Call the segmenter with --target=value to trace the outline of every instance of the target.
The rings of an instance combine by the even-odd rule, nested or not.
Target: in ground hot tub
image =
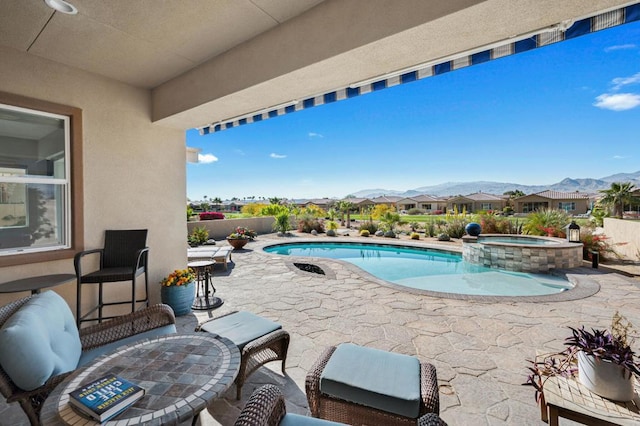
[[[463,237],[463,259],[468,262],[485,266],[519,272],[544,273],[552,269],[563,269],[579,267],[582,263],[583,243],[571,243],[559,238],[519,235],[488,234],[475,237]]]

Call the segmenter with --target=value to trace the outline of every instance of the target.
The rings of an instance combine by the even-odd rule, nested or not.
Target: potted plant
[[[245,246],[248,242],[253,240],[257,236],[256,232],[252,230],[245,227],[237,227],[234,232],[227,236],[227,240],[234,250],[240,249]]]
[[[176,316],[184,315],[189,313],[193,304],[195,296],[195,274],[193,270],[189,268],[187,269],[176,269],[169,275],[160,282],[161,286],[161,297],[162,303],[169,305],[173,310]]]
[[[580,382],[592,392],[605,398],[620,401],[628,401],[634,398],[633,385],[633,375],[640,375],[640,365],[636,360],[636,355],[631,348],[628,336],[632,326],[623,316],[616,312],[613,317],[611,331],[594,329],[588,331],[584,327],[578,328],[569,327],[572,333],[565,341],[567,347],[564,351],[536,356],[534,361],[529,361],[532,365],[528,367],[531,373],[524,384],[533,386],[536,390],[535,396],[536,401],[540,403],[543,417],[546,418],[546,408],[544,400],[544,384],[548,378],[554,376],[577,377]]]
[[[640,365],[636,360],[636,356],[629,344],[626,333],[620,334],[606,330],[591,329],[591,332],[583,328],[577,329],[571,328],[573,335],[566,340],[566,344],[576,349],[578,364],[578,380],[592,392],[605,398],[617,401],[629,401],[633,399],[634,395],[633,375],[640,375]]]

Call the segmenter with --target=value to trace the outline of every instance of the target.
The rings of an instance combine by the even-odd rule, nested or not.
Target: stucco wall
[[[0,90],[20,95],[77,107],[83,109],[84,213],[85,249],[102,247],[105,229],[149,228],[148,245],[150,249],[150,290],[152,302],[158,302],[160,290],[157,282],[170,271],[186,264],[184,206],[186,202],[186,190],[185,133],[180,130],[166,128],[150,123],[150,92],[6,48],[0,47]],[[0,268],[0,282],[24,277],[54,273],[73,273],[73,259]],[[75,308],[75,282],[54,288]],[[29,293],[0,294],[0,303],[5,303]]]
[[[259,236],[262,234],[272,233],[273,229],[274,217],[268,216],[270,217],[259,217],[235,219],[211,220],[187,222],[187,227],[190,234],[195,227],[203,227],[207,228],[210,238],[217,240],[223,240],[239,226],[245,227],[254,230]]]
[[[637,261],[640,260],[640,221],[634,220],[624,220],[612,218],[604,218],[604,234],[610,239],[609,242],[613,244],[615,251],[621,255],[624,259]]]

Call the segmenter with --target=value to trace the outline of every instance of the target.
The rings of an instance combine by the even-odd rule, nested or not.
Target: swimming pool
[[[460,254],[437,250],[405,246],[349,243],[327,243],[305,242],[270,245],[264,248],[264,252],[282,255],[338,259],[355,265],[372,275],[395,284],[415,289],[458,294],[500,296],[536,296],[560,293],[573,287],[571,283],[562,278],[550,275],[506,271],[470,263],[463,260]]]

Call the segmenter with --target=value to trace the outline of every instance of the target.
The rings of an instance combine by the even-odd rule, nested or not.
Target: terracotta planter
[[[233,239],[227,238],[227,242],[236,250],[242,249],[249,241],[249,239]]]
[[[592,392],[605,398],[617,401],[631,401],[634,397],[633,374],[623,367],[608,360],[598,360],[594,356],[578,352],[579,381]]]

